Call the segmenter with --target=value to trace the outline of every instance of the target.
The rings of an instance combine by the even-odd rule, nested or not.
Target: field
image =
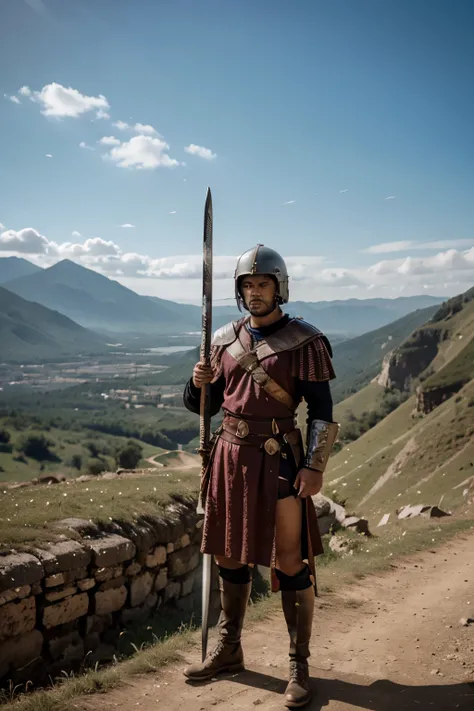
[[[110,479],[97,479],[85,482],[71,480],[52,486],[34,486],[18,489],[0,489],[1,502],[0,515],[0,548],[26,546],[46,540],[54,540],[61,534],[71,536],[71,532],[55,527],[54,523],[65,518],[74,517],[90,520],[105,528],[113,521],[133,523],[146,516],[158,516],[174,496],[196,497],[199,486],[199,470],[185,471],[174,470],[167,472],[157,468],[156,472],[136,477]]]

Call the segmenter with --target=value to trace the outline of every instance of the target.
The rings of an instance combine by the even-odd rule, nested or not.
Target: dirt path
[[[310,671],[317,693],[308,710],[346,711],[366,709],[380,711],[474,711],[474,623],[463,627],[459,619],[474,617],[474,532],[459,537],[435,551],[428,551],[395,564],[389,573],[366,578],[361,584],[317,599]],[[105,695],[73,704],[73,708],[106,711],[156,711],[163,708],[169,711],[248,710],[258,707],[259,711],[284,709],[281,696],[286,684],[288,637],[280,613],[245,632],[244,641],[247,671],[199,685],[188,684],[182,675],[184,665],[199,658],[199,648],[186,654],[182,664],[165,669],[159,676],[134,678],[129,685]]]

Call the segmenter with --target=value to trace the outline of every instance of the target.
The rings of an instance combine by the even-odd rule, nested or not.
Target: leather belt
[[[221,437],[227,439],[224,435],[225,432],[233,438],[235,443],[257,446],[263,446],[265,450],[269,455],[273,455],[280,451],[282,443],[282,437],[295,429],[294,419],[290,418],[259,421],[245,419],[238,416],[226,415],[222,424]]]

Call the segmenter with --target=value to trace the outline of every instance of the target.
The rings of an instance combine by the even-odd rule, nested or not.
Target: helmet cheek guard
[[[276,303],[281,304],[288,303],[289,299],[289,294],[288,275],[286,265],[282,257],[275,251],[263,245],[259,244],[257,246],[247,251],[241,255],[238,261],[234,276],[235,284],[235,296],[239,310],[242,311],[242,307],[247,310],[244,300],[240,292],[240,282],[244,276],[259,274],[267,274],[273,278],[277,286]]]

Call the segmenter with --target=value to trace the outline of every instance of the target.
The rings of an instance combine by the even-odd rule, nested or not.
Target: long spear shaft
[[[212,277],[213,255],[212,249],[213,227],[212,198],[210,188],[208,188],[206,197],[204,215],[203,244],[203,273],[202,296],[202,334],[200,352],[200,362],[206,365],[210,366],[210,357],[212,326]],[[204,489],[204,479],[209,461],[210,451],[210,426],[211,422],[210,407],[210,384],[201,387],[200,414],[200,452],[202,460],[201,477],[201,494]],[[202,604],[202,661],[205,657],[207,652],[211,580],[211,555],[203,553]],[[199,513],[204,513],[203,504],[201,497],[197,508]]]

